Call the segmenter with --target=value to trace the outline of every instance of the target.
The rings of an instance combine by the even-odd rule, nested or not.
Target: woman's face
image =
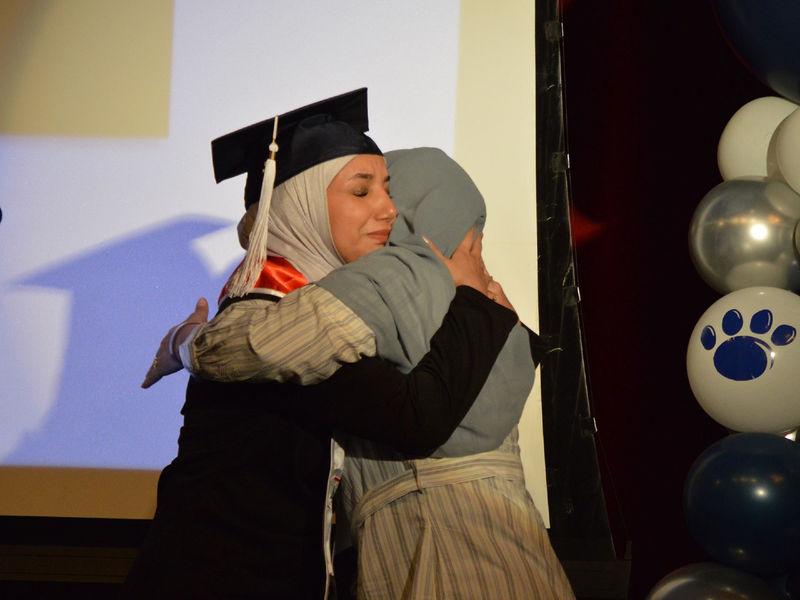
[[[395,206],[389,194],[389,177],[384,158],[377,155],[358,155],[348,162],[330,183],[327,189],[327,202],[332,238],[335,246],[344,261],[348,263],[358,258],[383,247],[386,243],[397,215]]]

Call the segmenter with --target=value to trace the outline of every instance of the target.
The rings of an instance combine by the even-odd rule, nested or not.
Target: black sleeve
[[[522,325],[528,334],[532,360],[537,368],[549,354],[560,349],[548,343],[538,334],[531,329],[526,325],[523,322]]]
[[[472,288],[460,285],[439,329],[431,340],[431,349],[410,373],[403,374],[387,361],[379,358],[368,358],[343,366],[329,379],[319,384],[304,387],[300,393],[303,401],[295,403],[295,408],[302,413],[299,417],[327,424],[334,429],[378,442],[410,455],[425,456],[443,444],[461,421],[480,392],[497,357],[517,319],[515,313],[490,300]]]

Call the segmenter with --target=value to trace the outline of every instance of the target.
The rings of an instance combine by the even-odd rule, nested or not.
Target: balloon
[[[784,574],[800,562],[800,446],[780,436],[760,433],[739,433],[718,441],[701,454],[689,470],[684,490],[684,507],[687,526],[694,539],[716,560],[729,566],[764,575]]]
[[[738,289],[759,285],[795,290],[800,289],[800,267],[795,253],[794,230],[800,216],[800,196],[783,183],[759,178],[744,178],[721,183],[712,189],[699,204],[692,218],[689,234],[690,255],[701,277],[712,287],[723,294]]]
[[[660,580],[649,593],[646,600],[781,600],[780,594],[772,590],[767,584],[757,577],[716,563],[696,563],[679,568]]]
[[[795,259],[800,261],[800,220],[795,227],[794,234],[794,243]]]
[[[781,123],[799,107],[797,105],[779,97],[764,97],[752,101],[744,105],[732,116],[721,135],[717,152],[719,169],[724,181],[740,177],[751,176],[768,177],[768,152],[772,138]]]
[[[687,355],[687,369],[690,386],[701,407],[716,421],[731,430],[782,433],[795,429],[800,425],[800,340],[795,339],[800,323],[800,297],[793,293],[775,288],[755,287],[736,291],[724,296],[708,308],[697,323],[691,335]]]
[[[768,173],[769,177],[786,182],[795,192],[800,192],[800,111],[795,111],[789,116],[783,120],[777,128],[769,147],[768,158]]]
[[[768,582],[779,594],[781,600],[800,600],[800,568],[796,572],[771,579]]]
[[[779,94],[795,102],[800,103],[800,32],[800,4],[794,0],[712,0],[720,25],[741,59],[763,81]]]

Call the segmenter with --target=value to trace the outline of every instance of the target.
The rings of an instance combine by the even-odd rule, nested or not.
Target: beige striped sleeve
[[[331,376],[341,364],[354,362],[363,356],[374,356],[376,352],[375,337],[370,328],[345,305],[328,291],[311,284],[287,295],[278,302],[261,299],[253,299],[234,303],[198,330],[189,347],[190,371],[199,377],[219,381],[255,381],[272,380],[305,384],[317,383]]]

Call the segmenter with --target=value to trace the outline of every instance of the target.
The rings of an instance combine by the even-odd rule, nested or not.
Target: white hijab
[[[330,160],[314,166],[287,180],[273,190],[269,216],[267,248],[269,255],[280,256],[286,259],[310,281],[316,281],[344,263],[333,242],[327,204],[327,187],[339,172],[356,155],[349,155]],[[253,203],[243,219],[245,230],[249,215],[254,215],[258,205]]]

